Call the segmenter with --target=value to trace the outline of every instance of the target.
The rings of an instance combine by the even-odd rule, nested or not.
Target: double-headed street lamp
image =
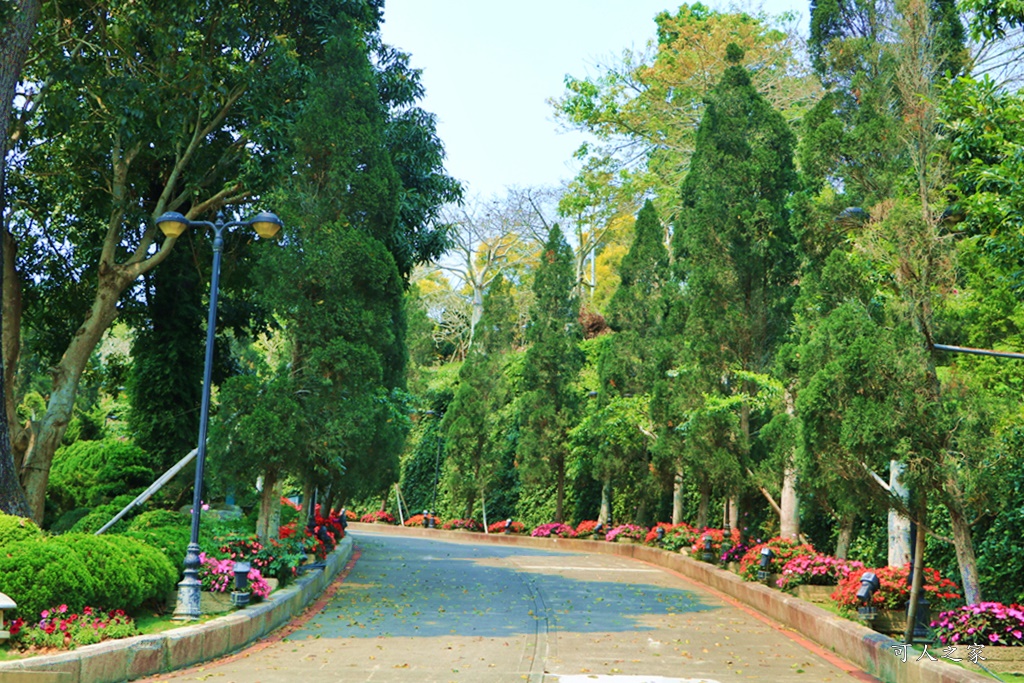
[[[212,230],[214,235],[213,246],[214,257],[211,279],[202,400],[192,508],[190,540],[184,561],[184,577],[178,585],[177,603],[173,618],[179,620],[197,620],[200,616],[200,604],[201,582],[198,577],[200,563],[198,538],[202,497],[202,491],[210,401],[211,378],[220,270],[224,242],[223,233],[228,228],[244,226],[253,228],[262,239],[273,239],[283,226],[280,219],[272,213],[262,212],[248,220],[224,222],[222,215],[218,214],[215,222],[190,220],[178,212],[168,212],[161,215],[156,221],[164,235],[169,238],[176,238],[190,227],[198,227]]]

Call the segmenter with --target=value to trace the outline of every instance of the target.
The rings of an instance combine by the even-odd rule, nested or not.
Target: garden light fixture
[[[705,535],[703,538],[703,551],[702,560],[709,563],[713,562],[712,539],[710,535]]]
[[[198,577],[200,563],[199,530],[207,434],[209,419],[212,366],[216,326],[217,301],[225,230],[234,227],[253,227],[261,237],[268,238],[277,234],[282,223],[274,214],[261,213],[249,220],[224,222],[222,214],[218,213],[215,222],[191,220],[178,212],[166,212],[155,220],[161,230],[169,239],[177,238],[189,227],[207,228],[213,231],[213,263],[211,277],[203,385],[193,498],[190,540],[184,560],[184,577],[178,585],[177,604],[173,616],[174,620],[198,620],[201,614],[200,605],[201,582]]]
[[[512,520],[513,519],[509,518],[505,521],[504,528],[504,533],[507,534],[511,534],[512,530]]]
[[[858,609],[858,614],[864,619],[869,621],[877,615],[877,610],[871,603],[874,593],[880,589],[880,581],[874,572],[866,572],[862,574],[860,581],[861,586],[858,590],[856,596],[861,605]]]
[[[761,551],[760,556],[759,569],[757,573],[757,577],[759,581],[766,581],[770,575],[769,570],[770,564],[774,557],[774,553],[771,548],[766,546]]]
[[[243,607],[248,604],[250,595],[248,584],[248,576],[251,569],[251,563],[243,561],[236,561],[233,566],[233,572],[235,580],[235,589],[231,594],[231,598],[232,604],[236,607]]]
[[[14,610],[17,606],[15,602],[8,596],[6,594],[0,593],[0,641],[6,640],[10,638],[10,634],[4,615],[5,610]]]
[[[664,539],[665,535],[665,530],[663,526],[658,526],[656,530],[656,540],[660,541]]]

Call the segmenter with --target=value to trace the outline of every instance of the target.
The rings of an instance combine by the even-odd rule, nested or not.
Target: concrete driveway
[[[876,680],[753,612],[711,592],[670,571],[626,558],[473,543],[470,533],[464,543],[356,531],[353,535],[360,558],[322,607],[277,636],[226,659],[149,680],[255,683],[315,683],[341,681],[436,682],[646,683],[766,681],[805,682]]]

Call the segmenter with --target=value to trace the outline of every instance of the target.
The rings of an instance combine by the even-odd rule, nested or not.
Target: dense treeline
[[[804,64],[786,27],[769,18],[719,13],[696,4],[657,16],[657,44],[649,54],[632,54],[594,79],[567,78],[567,93],[553,102],[562,123],[593,134],[580,175],[559,191],[518,190],[494,202],[488,214],[505,216],[504,229],[483,230],[477,216],[462,216],[460,268],[443,263],[446,272],[469,273],[474,262],[504,274],[492,288],[422,272],[413,299],[426,317],[410,336],[417,349],[411,387],[431,415],[421,415],[403,462],[401,489],[413,512],[436,505],[441,517],[514,518],[533,526],[553,521],[680,522],[742,530],[749,538],[803,537],[823,549],[876,566],[908,562],[912,522],[928,564],[960,579],[967,602],[1024,598],[1019,581],[1004,580],[1019,568],[1020,470],[1020,361],[944,353],[935,344],[1020,351],[1019,155],[1021,98],[1010,77],[996,85],[978,60],[983,37],[1020,26],[1016,14],[969,24],[952,3],[909,0],[900,3],[812,4],[809,61]],[[494,351],[481,329],[522,330],[513,346]],[[484,314],[473,328],[472,302],[483,301]],[[712,65],[692,58],[698,52],[720,55]]]

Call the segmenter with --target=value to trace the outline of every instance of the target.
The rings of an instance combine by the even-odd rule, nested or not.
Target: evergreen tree
[[[650,480],[649,451],[651,436],[648,406],[657,371],[657,359],[665,315],[671,300],[672,282],[667,250],[663,242],[664,231],[653,203],[647,201],[637,216],[634,240],[620,267],[620,283],[609,304],[609,324],[616,333],[602,343],[597,362],[599,385],[597,400],[576,432],[578,440],[592,459],[589,471],[602,482],[601,521],[607,522],[611,513],[612,481],[635,490],[631,497],[643,503],[660,488]]]
[[[694,158],[681,190],[683,208],[673,238],[676,266],[684,286],[686,351],[675,366],[692,368],[686,374],[699,395],[707,396],[703,405],[692,405],[688,426],[695,428],[694,415],[704,415],[700,423],[711,430],[701,439],[693,439],[691,445],[708,444],[704,458],[740,458],[738,462],[717,469],[734,473],[732,482],[718,482],[734,490],[738,483],[735,477],[744,471],[751,432],[751,400],[763,381],[754,376],[768,371],[775,351],[788,331],[791,304],[796,292],[794,242],[789,228],[787,204],[797,179],[792,160],[795,137],[781,115],[753,88],[747,70],[740,65],[742,50],[731,44],[727,55],[732,64],[708,97],[706,112],[699,127]],[[726,409],[738,412],[737,435],[720,432],[731,427],[733,421],[721,412]]]
[[[519,462],[525,477],[536,482],[553,479],[556,493],[555,520],[561,522],[564,518],[567,442],[568,433],[574,422],[579,398],[573,385],[582,363],[582,354],[578,346],[581,336],[578,300],[574,294],[575,282],[572,251],[556,224],[552,229],[542,252],[533,287],[535,302],[531,308],[526,340],[531,344],[526,353],[521,401],[521,428],[518,455]]]
[[[507,283],[499,276],[491,285],[483,299],[483,314],[476,327],[476,336],[459,373],[459,386],[444,418],[446,464],[445,486],[450,497],[463,503],[460,513],[465,518],[473,517],[478,495],[484,498],[482,505],[486,509],[486,494],[499,467],[505,435],[500,428],[501,413],[508,401],[508,390],[504,382],[503,370],[511,347],[512,335],[511,328],[513,306]]]

